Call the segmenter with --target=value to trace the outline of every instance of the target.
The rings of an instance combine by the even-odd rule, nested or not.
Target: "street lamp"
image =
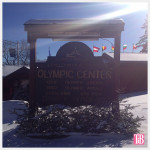
[[[10,48],[9,47],[9,51],[10,57],[13,57],[14,59],[15,62],[15,58],[18,58],[17,59],[17,65],[19,65],[19,42],[15,42],[4,40],[4,42],[8,44]],[[14,47],[15,47],[15,48],[14,49]],[[16,52],[17,52],[17,53],[16,54]],[[18,56],[16,56],[16,55],[17,55]]]

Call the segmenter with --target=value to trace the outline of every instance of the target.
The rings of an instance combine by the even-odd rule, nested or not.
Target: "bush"
[[[63,135],[69,132],[100,133],[115,133],[124,134],[128,136],[131,135],[131,136],[136,133],[139,133],[138,127],[140,127],[140,123],[143,119],[143,116],[142,118],[138,117],[134,117],[133,113],[129,111],[135,108],[127,104],[126,106],[124,103],[124,108],[120,110],[120,114],[117,118],[112,112],[111,106],[107,108],[100,107],[100,108],[96,106],[89,106],[91,105],[85,106],[75,107],[73,108],[60,105],[52,105],[48,108],[38,108],[37,115],[36,113],[35,117],[30,117],[29,112],[28,110],[24,110],[24,111],[23,115],[18,115],[17,123],[19,124],[18,131],[20,133],[29,136],[46,136],[59,135]]]

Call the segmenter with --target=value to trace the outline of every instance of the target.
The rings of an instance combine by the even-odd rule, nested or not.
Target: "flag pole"
[[[102,45],[102,56],[103,54],[103,43]]]
[[[134,47],[132,47],[132,52],[133,54],[133,49]],[[132,45],[134,46],[134,44]]]
[[[94,56],[94,44],[93,46],[93,50],[92,51]]]

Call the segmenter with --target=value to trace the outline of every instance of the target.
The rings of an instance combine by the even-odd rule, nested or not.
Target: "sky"
[[[17,3],[3,2],[2,6],[3,16],[3,37],[2,35],[3,40],[7,40],[16,42],[22,40],[27,40],[27,34],[24,30],[24,23],[31,19],[48,19],[81,18],[101,18],[103,14],[103,16],[109,19],[113,18],[121,18],[125,21],[125,26],[124,30],[121,35],[121,52],[123,52],[123,48],[123,44],[127,44],[127,48],[124,52],[132,52],[133,48],[133,44],[135,44],[139,41],[139,37],[143,35],[145,31],[141,27],[144,23],[148,13],[148,5],[146,2],[142,3],[134,2],[136,3],[125,3],[103,2],[86,2],[78,3],[73,2],[69,3],[70,2],[60,3],[62,2],[56,3],[52,2],[46,3]],[[55,56],[58,50],[65,42],[63,41],[55,42],[50,39],[37,39],[37,60],[43,60],[47,59],[49,48],[50,47],[52,57]],[[92,49],[94,45],[100,48],[100,52],[94,53],[95,56],[101,56],[102,52],[101,48],[103,45],[108,47],[104,52],[111,52],[111,44],[105,40],[100,39],[97,41],[82,41],[86,44]],[[140,52],[141,48],[137,48],[139,49],[134,50],[134,54]],[[107,39],[113,42],[114,42],[114,39]]]

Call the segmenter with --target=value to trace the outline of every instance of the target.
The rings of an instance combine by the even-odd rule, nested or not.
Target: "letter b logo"
[[[137,145],[144,145],[144,134],[134,134],[134,144]]]

